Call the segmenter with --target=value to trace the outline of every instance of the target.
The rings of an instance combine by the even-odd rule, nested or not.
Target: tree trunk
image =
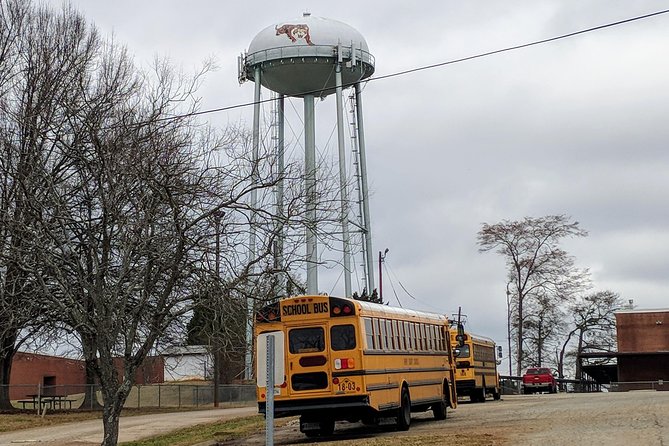
[[[119,421],[122,405],[116,404],[108,404],[104,406],[103,415],[103,427],[104,431],[103,440],[100,446],[116,446],[118,442],[119,430]]]
[[[0,339],[0,410],[13,410],[14,408],[11,403],[10,396],[10,377],[12,362],[15,352],[16,335],[9,336],[5,336]]]
[[[578,387],[579,391],[583,391],[583,385],[581,381],[583,380],[581,362],[581,356],[583,345],[583,336],[584,334],[582,329],[579,333],[578,341],[576,366],[575,373],[575,377],[579,382]]]
[[[78,409],[99,410],[103,406],[99,403],[96,392],[97,388],[97,358],[95,357],[94,340],[89,336],[81,334],[82,344],[82,349],[85,362],[85,371],[86,387],[84,393],[84,400]]]

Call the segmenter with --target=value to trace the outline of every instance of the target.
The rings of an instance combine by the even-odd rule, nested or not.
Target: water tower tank
[[[372,75],[374,71],[374,60],[362,35],[352,27],[339,21],[312,16],[305,13],[303,17],[276,23],[260,31],[251,43],[240,70],[240,80],[255,80],[256,69],[260,67],[260,80],[262,85],[271,90],[285,95],[300,97],[309,94],[322,97],[335,92],[335,66],[340,57],[344,64],[342,75],[343,86],[346,87]]]

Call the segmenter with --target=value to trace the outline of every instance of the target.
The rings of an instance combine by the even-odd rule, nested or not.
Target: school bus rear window
[[[294,354],[305,353],[320,352],[324,351],[325,345],[324,329],[320,327],[312,327],[310,328],[305,328],[293,329],[289,331],[289,351]]]
[[[331,327],[330,332],[331,347],[333,351],[350,350],[356,348],[355,329],[353,325],[338,325]]]

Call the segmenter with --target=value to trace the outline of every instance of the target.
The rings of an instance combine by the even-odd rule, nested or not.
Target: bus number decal
[[[344,379],[339,381],[338,386],[338,390],[341,392],[355,392],[356,390],[356,383],[348,379]]]
[[[301,304],[295,304],[285,305],[283,308],[283,316],[291,316],[312,314],[329,313],[328,303],[322,302],[324,303],[317,303],[309,304],[305,303]]]

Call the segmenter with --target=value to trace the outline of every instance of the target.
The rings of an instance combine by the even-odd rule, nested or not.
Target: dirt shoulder
[[[120,421],[119,438],[120,442],[137,440],[185,427],[245,416],[257,414],[257,406],[244,407],[155,414],[126,417],[121,417]],[[62,445],[79,445],[77,446],[100,444],[103,437],[103,431],[102,420],[90,420],[76,423],[10,432],[0,434],[0,446],[7,446],[22,443],[37,443],[51,446]]]

